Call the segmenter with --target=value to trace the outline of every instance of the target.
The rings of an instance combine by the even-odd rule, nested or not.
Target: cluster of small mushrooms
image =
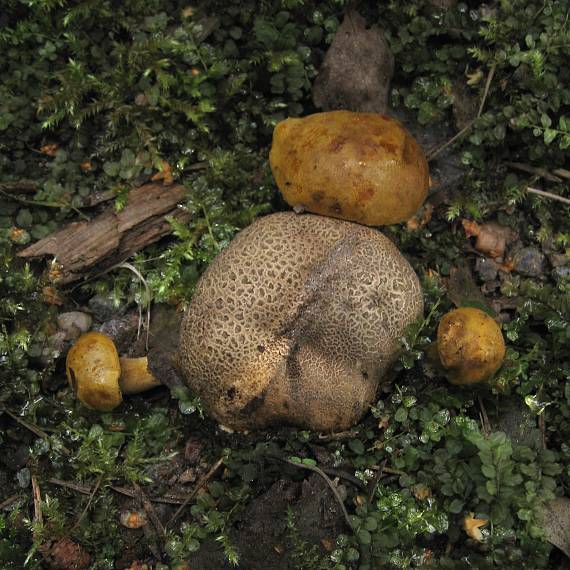
[[[245,430],[283,423],[325,431],[346,429],[358,421],[375,399],[378,385],[397,357],[404,328],[423,314],[423,299],[418,277],[394,244],[378,230],[368,227],[402,222],[411,218],[426,199],[429,184],[428,163],[418,143],[398,121],[381,114],[332,111],[283,121],[276,126],[269,160],[277,185],[294,212],[277,213],[260,218],[238,234],[229,246],[216,257],[199,281],[181,326],[177,364],[190,389],[199,396],[207,412],[227,428]],[[110,339],[98,333],[84,334],[67,355],[67,377],[80,399],[90,407],[109,411],[121,402],[121,395],[154,387],[159,383],[148,371],[146,359],[120,359]],[[437,357],[453,383],[473,383],[488,380],[501,366],[505,349],[501,331],[493,319],[477,309],[462,308],[445,315],[438,328]]]

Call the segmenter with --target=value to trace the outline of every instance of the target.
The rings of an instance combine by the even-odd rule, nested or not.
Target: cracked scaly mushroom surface
[[[178,359],[190,388],[200,396],[207,411],[221,423],[235,429],[247,429],[279,423],[288,423],[322,430],[346,428],[359,420],[374,399],[379,381],[396,357],[404,327],[423,312],[423,302],[419,282],[411,267],[392,242],[378,231],[352,223],[319,216],[281,213],[261,218],[238,234],[227,249],[216,258],[201,278],[182,324]]]

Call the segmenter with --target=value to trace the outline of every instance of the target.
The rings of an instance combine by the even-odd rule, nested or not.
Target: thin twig
[[[480,414],[483,431],[485,436],[489,436],[492,431],[492,427],[487,414],[486,409],[482,400],[480,396],[478,396],[478,401],[480,408]]]
[[[198,162],[191,165],[188,168],[189,171],[197,171],[207,169],[209,165],[206,161],[202,161],[204,162]]]
[[[435,158],[443,151],[450,146],[466,132],[473,126],[474,120],[472,120],[464,127],[450,139],[446,142],[432,150],[428,152],[427,159],[429,163],[431,161]]]
[[[150,497],[149,500],[153,502],[158,503],[179,505],[184,504],[185,498],[181,497],[171,496],[164,496],[160,497]],[[120,486],[110,485],[109,488],[118,493],[132,498],[136,498],[136,493],[129,489],[125,487]]]
[[[496,70],[496,63],[493,63],[489,71],[486,82],[484,90],[479,109],[477,115],[478,119],[482,114],[487,97],[489,92],[490,86]]]
[[[562,168],[557,168],[552,171],[553,174],[562,178],[569,179],[570,181],[570,170],[569,170]]]
[[[402,476],[403,475],[407,475],[407,473],[401,470],[388,467],[384,466],[382,469],[384,473],[398,475]]]
[[[198,492],[208,481],[220,467],[224,461],[224,457],[221,457],[200,480],[189,495],[180,506],[174,514],[169,520],[166,524],[166,527],[170,526],[176,519],[185,508],[191,500],[195,497]]]
[[[338,469],[326,467],[324,466],[320,468],[328,475],[346,480],[362,490],[365,490],[366,486],[365,483],[353,475],[344,471]]]
[[[86,495],[90,495],[92,491],[90,487],[85,485],[78,484],[74,482],[65,481],[55,478],[49,478],[47,481],[58,486],[64,487]]]
[[[2,411],[12,418],[15,421],[39,437],[49,442],[49,435],[45,432],[35,425],[28,422],[24,420],[18,416],[13,412],[7,408],[0,408],[0,411]],[[67,448],[64,445],[59,448],[64,455],[69,456],[71,455],[71,451]]]
[[[546,436],[546,426],[545,415],[546,414],[542,413],[538,415],[538,423],[541,434],[541,439],[542,449],[546,449],[547,447]]]
[[[380,466],[380,467],[376,472],[374,476],[369,483],[369,490],[367,498],[369,504],[371,503],[381,478],[382,478],[387,461],[387,459],[385,459]]]
[[[73,205],[60,203],[25,199],[15,195],[11,194],[0,189],[0,194],[1,194],[11,200],[25,205],[29,205],[43,207],[63,209],[63,208],[68,207],[75,211],[78,215],[88,221],[90,221],[90,218]]]
[[[133,485],[135,490],[138,495],[138,499],[148,516],[156,530],[161,539],[165,536],[166,532],[164,527],[161,522],[151,502],[148,497],[140,486],[135,482]]]
[[[477,115],[474,120],[473,119],[464,127],[450,139],[446,142],[432,150],[429,151],[427,156],[428,162],[433,160],[437,156],[444,150],[454,143],[457,139],[461,138],[471,128],[475,122],[481,115],[489,92],[490,86],[496,70],[496,64],[493,64],[490,69],[487,78],[484,90]]]
[[[68,488],[82,494],[89,495],[92,493],[91,487],[55,478],[51,478],[47,480],[53,484]],[[181,505],[185,500],[183,497],[167,496],[161,497],[150,497],[149,500],[158,503]],[[137,496],[135,492],[125,487],[109,485],[109,488],[115,492],[131,498],[136,498]]]
[[[570,205],[570,199],[555,194],[531,187],[527,187],[527,192],[530,193],[542,196],[543,197],[551,199]]]
[[[22,496],[17,494],[9,497],[0,503],[0,510],[5,510],[18,500],[22,498]]]
[[[43,527],[43,517],[41,503],[41,491],[35,475],[32,475],[31,480],[33,494],[34,512],[34,522],[39,525]]]
[[[302,463],[298,463],[287,459],[277,457],[275,458],[290,465],[317,473],[322,478],[323,478],[331,490],[340,507],[348,527],[354,531],[354,528],[342,499],[340,496],[336,487],[329,477],[319,467]]]
[[[354,430],[349,431],[345,431],[336,433],[326,434],[319,434],[318,439],[322,441],[334,441],[347,439],[356,437],[358,435],[358,431]]]
[[[0,183],[0,190],[4,193],[33,193],[37,191],[38,187],[37,183],[32,180],[19,180],[21,181],[8,182]]]
[[[142,283],[146,291],[148,304],[147,308],[146,323],[146,349],[148,352],[149,346],[150,318],[150,308],[151,296],[150,289],[147,282],[144,277],[136,267],[130,263],[124,262],[120,264],[119,263],[118,268],[125,268],[129,270],[135,274]],[[138,304],[139,310],[139,322],[137,332],[137,340],[139,339],[142,319],[142,309],[141,304]]]
[[[101,474],[98,478],[91,492],[86,506],[77,520],[69,532],[70,535],[76,528],[78,528],[83,519],[86,515],[97,492],[102,482],[103,474]]]
[[[525,163],[511,162],[505,162],[504,164],[509,167],[524,172],[537,175],[549,181],[558,183],[563,181],[561,177],[552,174],[545,169],[524,164]]]

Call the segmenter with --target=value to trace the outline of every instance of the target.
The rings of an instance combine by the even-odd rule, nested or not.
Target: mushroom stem
[[[121,375],[119,381],[119,385],[122,393],[127,395],[134,394],[146,391],[161,385],[161,382],[156,379],[148,369],[148,362],[147,357],[132,358],[124,357],[120,357]]]

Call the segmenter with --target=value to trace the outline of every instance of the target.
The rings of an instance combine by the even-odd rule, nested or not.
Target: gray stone
[[[553,278],[557,281],[564,279],[570,279],[570,266],[558,266],[553,269],[552,274]]]
[[[123,315],[126,311],[126,307],[122,306],[117,307],[112,298],[99,294],[97,294],[90,299],[88,303],[89,307],[92,312],[93,316],[96,321],[103,322],[115,317]]]
[[[498,274],[499,266],[493,259],[483,256],[477,258],[475,265],[475,269],[477,273],[482,280],[486,282],[495,280]]]
[[[531,246],[522,249],[517,252],[514,257],[514,261],[515,269],[517,272],[530,277],[538,277],[542,276],[544,272],[545,256],[537,247]]]
[[[59,328],[66,333],[67,339],[77,339],[81,334],[89,331],[92,324],[92,318],[89,314],[78,311],[70,311],[72,312],[61,313],[57,318],[57,323]]]

